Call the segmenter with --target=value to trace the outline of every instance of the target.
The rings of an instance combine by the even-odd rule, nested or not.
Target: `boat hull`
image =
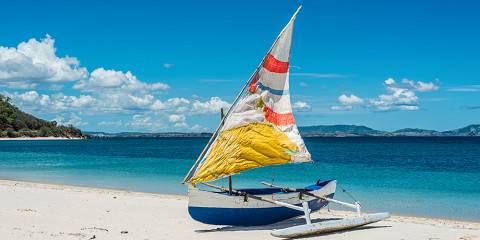
[[[229,195],[223,192],[214,192],[202,190],[193,187],[189,189],[189,205],[188,210],[190,215],[193,219],[206,224],[241,226],[252,226],[265,225],[277,222],[298,216],[305,214],[300,211],[258,200],[249,198],[245,199],[245,196],[235,196]],[[310,209],[313,211],[317,211],[329,203],[323,200],[303,195],[298,192],[283,192],[277,188],[264,188],[262,189],[242,189],[242,191],[265,198],[300,206],[303,201],[307,201]],[[305,189],[311,193],[332,198],[336,188],[336,180],[331,180],[309,186]]]

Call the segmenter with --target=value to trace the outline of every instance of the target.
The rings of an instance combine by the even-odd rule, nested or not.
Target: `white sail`
[[[194,183],[210,181],[254,168],[271,165],[311,161],[311,157],[300,135],[293,115],[290,101],[289,80],[289,66],[293,27],[299,8],[282,31],[246,86],[228,113],[213,142],[191,170],[185,179],[186,182]]]

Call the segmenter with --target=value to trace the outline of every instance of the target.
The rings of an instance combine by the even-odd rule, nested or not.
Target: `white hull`
[[[226,225],[240,225],[245,226],[250,225],[264,225],[284,220],[296,216],[303,215],[303,212],[267,202],[241,196],[229,195],[224,192],[214,192],[202,190],[190,186],[188,195],[189,197],[189,213],[195,220],[209,224]],[[293,205],[301,206],[302,202],[306,201],[312,211],[316,211],[328,204],[328,202],[320,199],[301,194],[298,192],[282,192],[274,188],[267,188],[263,189],[250,189],[252,195],[260,196],[264,199],[272,200],[282,202]],[[336,180],[326,182],[326,184],[320,186],[312,185],[308,191],[316,195],[332,197],[336,189]],[[276,193],[270,193],[273,189]]]

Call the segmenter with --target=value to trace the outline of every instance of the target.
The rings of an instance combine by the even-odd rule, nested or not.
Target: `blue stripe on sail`
[[[271,93],[275,95],[285,95],[289,94],[289,90],[279,90],[268,87],[264,85],[260,82],[257,83],[257,87],[258,87],[263,90],[269,91]]]

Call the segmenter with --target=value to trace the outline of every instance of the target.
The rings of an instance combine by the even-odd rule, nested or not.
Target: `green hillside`
[[[79,138],[83,138],[85,137],[80,130],[72,126],[65,126],[59,125],[54,121],[46,121],[35,117],[22,111],[10,103],[10,98],[0,95],[0,137],[7,137],[11,138],[20,137],[56,137]]]

